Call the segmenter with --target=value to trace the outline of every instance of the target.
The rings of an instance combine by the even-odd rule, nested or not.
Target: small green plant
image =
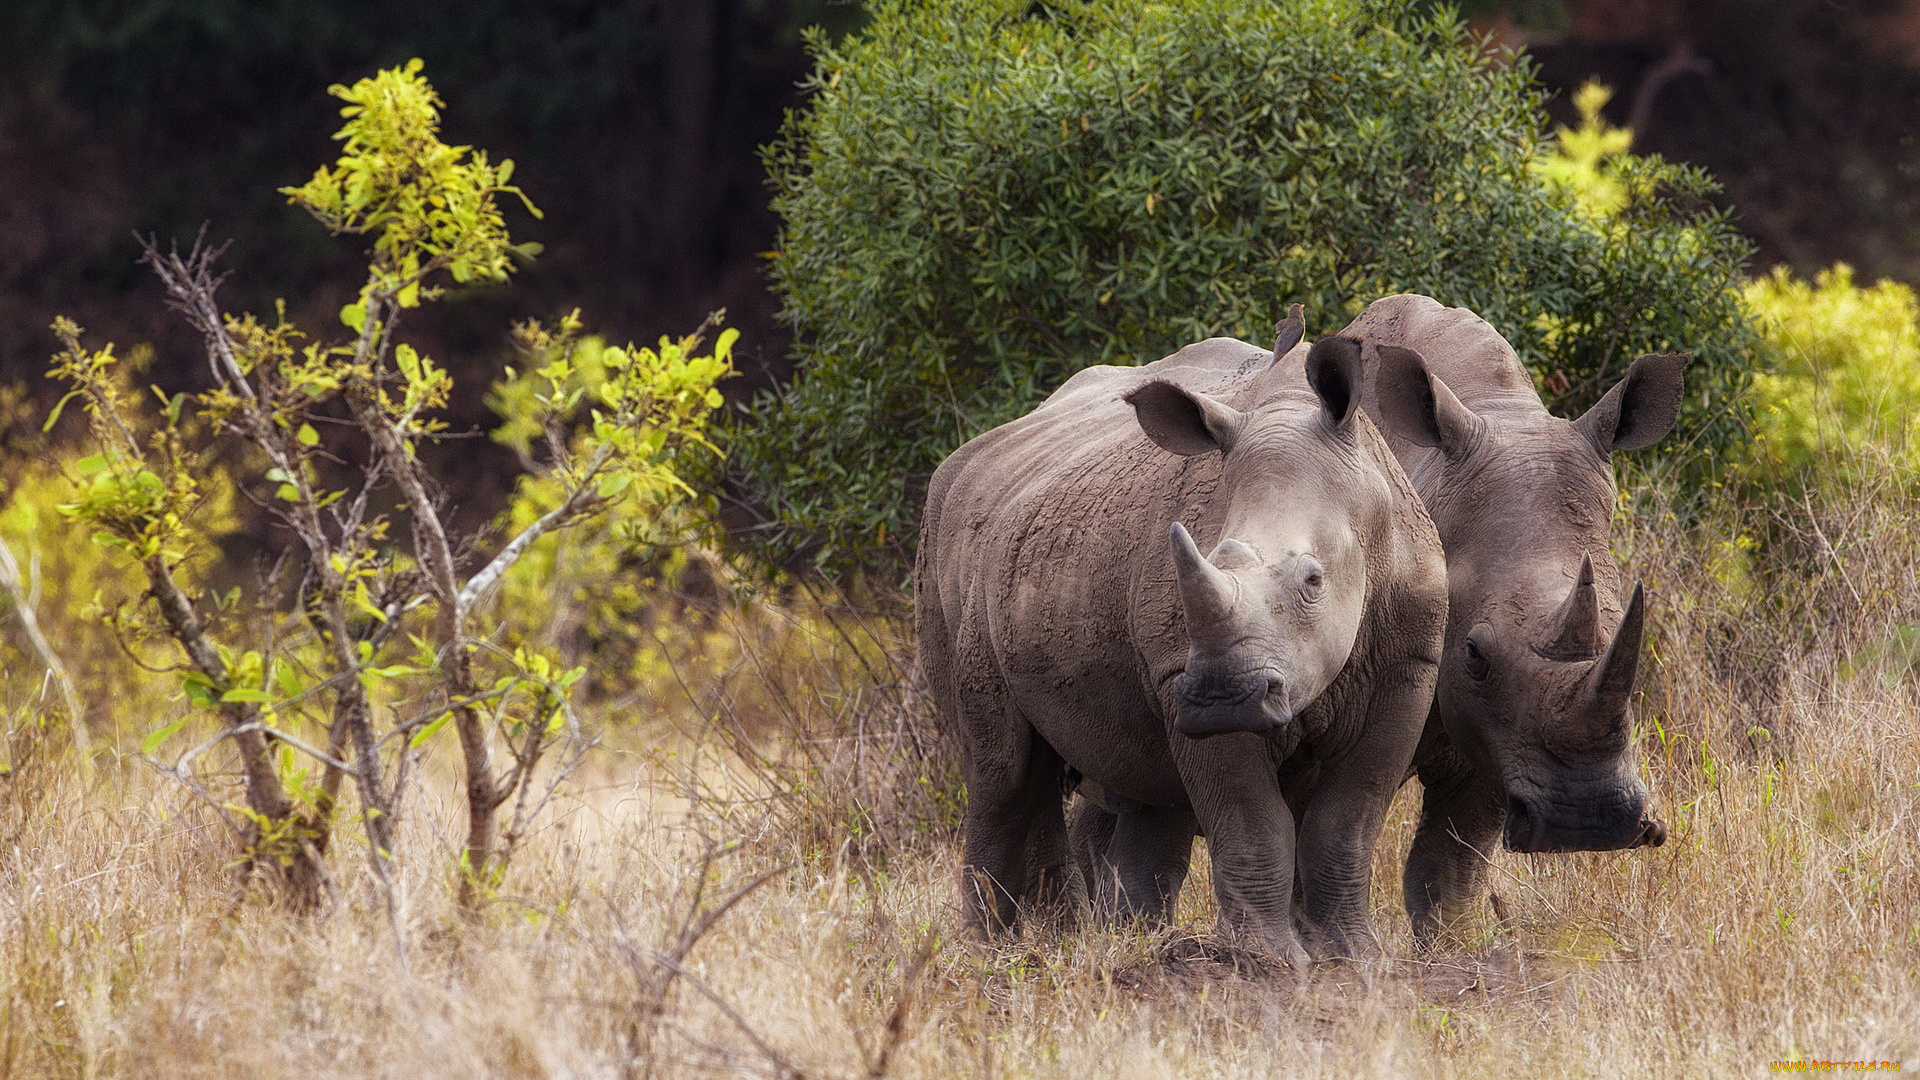
[[[731,330],[702,349],[703,332],[653,348],[582,347],[578,315],[514,330],[528,373],[509,372],[508,430],[517,434],[538,507],[491,557],[472,566],[480,540],[451,529],[419,447],[445,433],[437,414],[454,388],[446,370],[395,335],[401,314],[461,283],[504,280],[529,247],[512,244],[496,201],[510,194],[511,165],[438,140],[439,101],[414,62],[331,92],[345,102],[341,159],[286,195],[334,232],[372,237],[367,278],[340,317],[353,337],[336,345],[308,335],[285,319],[225,314],[216,301],[215,249],[145,251],[175,307],[204,335],[217,386],[202,395],[160,395],[157,409],[125,376],[111,345],[89,350],[71,321],[55,323],[64,346],[50,374],[71,386],[48,425],[73,401],[84,405],[92,452],[72,464],[75,497],[60,509],[141,570],[147,596],[113,608],[113,624],[131,649],[169,640],[185,653],[178,689],[194,709],[220,719],[217,732],[162,767],[204,793],[195,765],[221,742],[232,741],[244,766],[244,804],[231,808],[254,865],[280,869],[294,904],[312,907],[333,884],[325,860],[345,782],[351,779],[375,877],[388,882],[402,797],[420,755],[450,726],[459,743],[468,822],[459,868],[461,898],[471,906],[496,888],[513,851],[586,744],[569,700],[584,671],[537,649],[496,644],[491,611],[503,577],[532,548],[558,531],[611,513],[637,519],[670,512],[692,494],[673,469],[676,452],[712,450],[702,432],[730,366]],[[252,596],[208,591],[204,570],[218,556],[197,524],[228,482],[265,507],[297,545]],[[141,750],[153,761],[195,712],[146,735]],[[542,773],[542,762],[568,742],[576,754]],[[206,466],[217,457],[235,476]]]
[[[553,649],[573,662],[591,656],[594,686],[612,693],[631,690],[640,656],[661,632],[681,637],[685,618],[668,599],[689,563],[689,548],[700,548],[711,519],[711,499],[685,484],[675,466],[676,447],[663,445],[654,472],[609,482],[627,485],[625,497],[564,535],[548,534],[531,546],[500,582],[503,640]],[[564,444],[584,437],[579,422],[593,409],[604,410],[617,401],[623,387],[607,377],[609,363],[620,364],[627,356],[590,335],[574,344],[572,359],[563,367],[508,368],[486,400],[500,420],[490,437],[513,451],[525,465],[501,518],[506,529],[516,533],[551,511],[565,494],[568,480],[543,464]],[[647,357],[660,368],[655,377],[682,385],[675,398],[678,409],[702,414],[720,398],[711,388],[713,357],[692,355],[664,338]],[[520,341],[521,353],[534,358],[551,348],[537,325],[526,327],[535,336]],[[678,452],[697,457],[714,455],[711,445],[690,429]],[[574,421],[556,427],[545,403],[558,393]],[[671,606],[675,620],[663,623],[658,616]]]

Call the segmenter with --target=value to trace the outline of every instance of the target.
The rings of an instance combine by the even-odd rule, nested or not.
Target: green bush
[[[1525,58],[1495,59],[1452,18],[1377,0],[951,0],[880,0],[865,32],[836,45],[816,35],[812,99],[767,153],[784,230],[771,270],[796,335],[794,384],[762,398],[729,434],[731,479],[764,509],[763,551],[780,562],[802,557],[831,572],[904,572],[925,480],[944,455],[974,433],[1019,414],[1085,364],[1146,362],[1210,334],[1264,340],[1289,303],[1306,303],[1313,333],[1328,333],[1381,294],[1413,289],[1477,309],[1513,341],[1562,409],[1584,408],[1641,350],[1693,351],[1688,420],[1700,446],[1724,444],[1750,340],[1737,289],[1747,247],[1704,199],[1713,186],[1701,172],[1619,153],[1593,163],[1629,196],[1605,219],[1576,209],[1574,191],[1531,168],[1543,152],[1541,100]]]

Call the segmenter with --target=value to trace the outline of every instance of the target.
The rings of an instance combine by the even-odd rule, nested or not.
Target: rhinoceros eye
[[[1465,666],[1469,675],[1477,681],[1485,679],[1489,671],[1489,664],[1482,650],[1474,639],[1475,635],[1471,634],[1466,639],[1464,650],[1465,656]]]
[[[1301,589],[1308,599],[1317,599],[1324,590],[1324,570],[1319,561],[1309,554],[1301,558],[1299,569],[1299,578]]]

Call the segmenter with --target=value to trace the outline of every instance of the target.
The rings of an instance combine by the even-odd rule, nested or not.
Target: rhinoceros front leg
[[[1197,824],[1191,811],[1133,804],[1114,808],[1115,799],[1090,784],[1084,785],[1069,824],[1070,846],[1094,911],[1104,916],[1134,918],[1156,923],[1167,921],[1189,870]]]
[[[1410,768],[1432,697],[1436,668],[1430,661],[1413,661],[1385,670],[1375,685],[1359,739],[1347,752],[1323,764],[1314,793],[1301,814],[1298,854],[1301,901],[1298,919],[1309,951],[1318,958],[1357,958],[1379,951],[1369,916],[1372,856],[1388,807]]]
[[[1408,856],[1403,879],[1405,902],[1417,944],[1431,945],[1444,928],[1472,910],[1486,892],[1486,865],[1504,823],[1504,807],[1497,783],[1471,767],[1453,748],[1435,719],[1420,748],[1416,768],[1423,787],[1421,815]]]
[[[1225,734],[1198,741],[1176,736],[1175,757],[1201,829],[1208,838],[1221,935],[1242,940],[1300,970],[1309,961],[1292,918],[1295,864],[1295,820],[1279,788],[1276,769],[1269,747],[1261,735]]]

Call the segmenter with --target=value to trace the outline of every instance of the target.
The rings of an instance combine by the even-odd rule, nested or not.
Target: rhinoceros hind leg
[[[1089,785],[1083,785],[1081,792],[1074,798],[1068,816],[1069,847],[1075,873],[1079,876],[1087,902],[1097,916],[1117,911],[1117,879],[1108,853],[1119,817],[1088,795]]]
[[[1015,930],[1024,916],[1058,917],[1068,912],[1071,890],[1062,785],[1063,765],[1057,753],[1029,728],[1031,743],[1011,768],[970,768],[964,828],[962,889],[969,920],[976,932],[984,936]]]
[[[1107,918],[1137,919],[1157,924],[1170,920],[1175,902],[1189,870],[1197,823],[1191,811],[1136,805],[1121,814],[1087,797],[1076,804],[1072,826],[1072,843],[1078,869],[1086,881],[1088,894],[1096,913]]]

